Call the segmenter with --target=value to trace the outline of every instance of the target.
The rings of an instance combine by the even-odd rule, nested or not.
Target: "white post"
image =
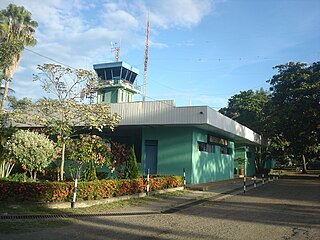
[[[185,168],[183,168],[183,186],[185,190],[186,188],[186,175]]]
[[[149,172],[150,174],[150,169],[148,169],[147,174],[147,187],[146,192],[147,190],[147,195],[149,195],[150,189],[150,176]]]
[[[77,187],[78,177],[78,173],[77,171],[75,179],[75,183],[73,197],[71,204],[71,208],[74,208],[75,207],[76,197]]]

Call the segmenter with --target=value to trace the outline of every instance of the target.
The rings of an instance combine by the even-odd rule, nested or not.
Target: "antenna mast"
[[[111,52],[114,52],[115,56],[115,61],[117,62],[119,61],[120,53],[120,47],[116,45],[118,45],[118,44],[117,42],[113,43],[112,41],[111,44],[112,48],[111,46]]]
[[[146,95],[146,90],[147,74],[148,58],[148,54],[149,38],[149,15],[147,16],[146,29],[146,41],[145,46],[144,63],[144,70],[143,87],[143,101],[145,101]]]

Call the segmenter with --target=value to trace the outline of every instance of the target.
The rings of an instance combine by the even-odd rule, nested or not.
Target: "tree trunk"
[[[5,86],[3,94],[1,103],[0,112],[4,112],[4,110],[7,98],[9,87],[9,83],[10,79],[6,78],[5,81]]]
[[[21,53],[20,53],[13,55],[12,60],[12,64],[4,70],[5,86],[4,92],[2,98],[1,106],[0,108],[0,112],[4,112],[5,104],[6,102],[9,89],[9,85],[10,79],[11,79],[19,64],[19,62],[21,58]]]
[[[12,165],[9,163],[11,162],[7,163],[7,167],[5,176],[6,178],[9,177],[10,174],[15,164],[13,162]]]
[[[4,160],[1,164],[0,172],[0,176],[2,179],[5,175],[5,162]]]
[[[306,162],[305,156],[303,153],[302,157],[303,163],[303,173],[307,173]]]
[[[61,159],[60,174],[60,181],[63,181],[64,179],[64,170],[65,154],[65,143],[63,140],[62,144],[62,148]]]
[[[34,170],[34,172],[32,176],[31,174],[32,180],[32,181],[36,182],[37,170]],[[31,171],[31,173],[32,173],[32,172]]]

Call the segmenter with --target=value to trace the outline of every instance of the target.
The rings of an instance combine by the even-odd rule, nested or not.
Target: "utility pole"
[[[146,41],[145,46],[144,63],[144,70],[143,87],[143,101],[145,101],[146,95],[146,91],[147,77],[147,73],[148,59],[148,55],[149,39],[149,15],[147,16],[146,29]]]
[[[119,61],[120,53],[120,46],[116,46],[119,44],[117,42],[113,43],[111,41],[111,47],[112,45],[111,50],[112,53],[114,50],[115,57],[115,61],[117,62]]]

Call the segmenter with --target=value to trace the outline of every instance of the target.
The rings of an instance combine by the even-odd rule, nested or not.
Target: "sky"
[[[19,99],[26,97],[36,100],[47,95],[38,82],[33,82],[33,74],[38,73],[37,66],[47,63],[57,63],[72,67],[93,70],[92,64],[114,61],[114,54],[111,50],[113,42],[120,46],[120,60],[140,69],[140,73],[136,80],[139,87],[143,84],[146,18],[149,14],[150,23],[148,71],[147,76],[146,100],[174,100],[177,106],[191,106],[207,105],[217,110],[226,106],[230,97],[242,91],[263,89],[269,89],[268,80],[277,73],[272,67],[292,61],[310,64],[320,60],[320,0],[314,0],[155,0],[0,0],[0,9],[4,9],[10,2],[23,7],[32,13],[32,18],[39,23],[35,36],[38,42],[35,47],[27,47],[24,51],[20,65],[9,86],[15,91],[14,95]],[[140,101],[143,97],[136,95],[135,100]]]

